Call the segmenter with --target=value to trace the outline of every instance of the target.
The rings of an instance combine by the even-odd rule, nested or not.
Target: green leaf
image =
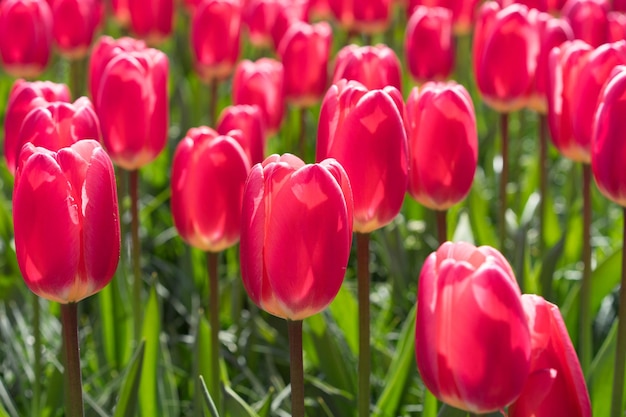
[[[18,417],[19,415],[15,407],[15,406],[12,402],[11,398],[2,382],[0,378],[0,416],[5,417]]]
[[[274,387],[270,386],[267,394],[264,398],[262,402],[255,407],[259,416],[260,417],[268,417],[270,416],[272,401],[275,392]]]
[[[131,337],[132,332],[131,325],[131,317],[129,305],[122,296],[120,287],[127,278],[118,272],[111,283],[98,293],[97,297],[99,302],[101,326],[101,342],[107,362],[111,366],[115,369],[120,369],[126,364],[131,353]]]
[[[203,376],[199,376],[199,382],[205,403],[209,410],[211,417],[219,417],[219,414],[217,410],[214,402],[209,392],[206,384],[204,380]]]
[[[614,364],[617,336],[617,319],[610,330],[604,342],[592,362],[589,372],[589,393],[591,398],[592,412],[593,416],[608,416],[610,413],[611,403],[610,398],[611,398],[614,369]]]
[[[257,413],[233,390],[229,386],[225,386],[225,408],[227,417],[259,417]]]
[[[358,305],[353,293],[344,285],[342,285],[337,295],[329,307],[329,310],[345,338],[347,344],[354,356],[358,354]]]
[[[114,417],[132,417],[136,415],[137,397],[142,370],[145,348],[145,343],[143,340],[136,350],[127,368],[126,373],[119,396],[115,411]]]
[[[145,351],[143,369],[141,377],[139,397],[142,415],[147,416],[154,416],[162,414],[158,410],[159,402],[157,396],[157,374],[159,350],[160,320],[160,316],[156,291],[152,288],[148,302],[144,311],[142,337],[145,342]]]
[[[202,381],[208,383],[208,386],[213,386],[212,379],[213,373],[211,367],[211,351],[213,347],[211,345],[211,333],[210,324],[205,314],[201,314],[198,323],[197,334],[195,348],[195,365],[197,376],[202,377]],[[215,395],[216,393],[211,394]]]

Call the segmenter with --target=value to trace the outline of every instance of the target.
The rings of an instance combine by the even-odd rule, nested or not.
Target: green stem
[[[623,231],[622,259],[622,265],[621,282],[619,300],[618,323],[616,351],[615,364],[615,368],[613,382],[611,406],[611,417],[618,417],[623,416],[623,395],[625,379],[626,355],[626,207],[623,211],[624,222]]]
[[[74,100],[84,95],[84,87],[85,83],[84,78],[86,60],[84,57],[79,59],[73,59],[69,61],[69,86],[72,96]]]
[[[306,160],[305,151],[306,153],[306,108],[302,106],[299,110],[300,119],[299,134],[299,149],[300,157],[304,160]]]
[[[545,224],[546,203],[548,192],[548,157],[547,128],[547,118],[542,113],[539,117],[539,169],[540,192],[539,213],[539,233],[538,244],[539,258],[543,259],[545,250]],[[552,274],[542,274],[543,280],[541,283],[542,287],[542,294],[545,299],[550,300],[552,289]]]
[[[219,253],[211,252],[207,252],[207,262],[209,286],[209,319],[211,330],[211,383],[210,392],[217,409],[220,410],[221,401],[220,392],[219,346],[219,332],[220,328],[219,311],[219,286],[218,263]]]
[[[422,417],[436,417],[438,414],[438,401],[436,397],[429,390],[425,388],[423,408]]]
[[[500,194],[499,217],[498,221],[500,244],[500,250],[504,252],[505,250],[506,236],[506,225],[505,220],[507,205],[507,194],[506,189],[508,181],[508,172],[509,168],[508,155],[508,113],[502,113],[500,118],[501,122],[502,158],[502,171],[501,171],[499,188]]]
[[[38,417],[40,414],[40,409],[41,387],[40,377],[43,373],[42,369],[41,352],[42,345],[41,338],[40,311],[40,301],[39,297],[33,293],[33,323],[34,345],[34,370],[33,393],[33,398],[32,415]]]
[[[444,243],[448,240],[447,237],[447,210],[435,210],[437,227],[438,239],[440,245]]]
[[[369,417],[370,407],[370,369],[371,365],[370,360],[371,355],[370,350],[370,302],[369,295],[370,287],[369,264],[369,234],[357,233],[357,264],[359,328],[359,347],[358,370],[358,390],[357,394],[358,406],[358,417]]]
[[[61,304],[61,312],[63,343],[64,363],[65,397],[66,417],[80,417],[84,416],[83,407],[82,388],[80,359],[78,338],[77,303],[70,303],[68,304]]]
[[[210,96],[209,115],[210,119],[209,122],[210,126],[215,127],[217,122],[217,112],[218,90],[218,82],[217,78],[213,78],[210,85],[210,92],[211,98]]]
[[[587,375],[591,361],[592,340],[592,326],[590,306],[591,296],[591,288],[590,284],[591,272],[591,238],[590,234],[591,224],[591,169],[590,164],[583,164],[583,232],[583,252],[582,256],[583,268],[583,272],[580,293],[580,338],[579,343],[581,367],[585,375]]]
[[[137,346],[141,338],[142,328],[142,311],[143,307],[141,301],[142,278],[141,274],[140,255],[141,251],[140,247],[139,232],[139,210],[138,206],[139,170],[133,170],[129,172],[129,192],[131,200],[131,253],[133,269],[133,317],[135,342]]]
[[[303,364],[302,341],[302,320],[293,321],[288,320],[288,330],[290,354],[290,372],[291,394],[291,403],[292,407],[291,414],[294,417],[305,417],[304,394],[304,377]]]

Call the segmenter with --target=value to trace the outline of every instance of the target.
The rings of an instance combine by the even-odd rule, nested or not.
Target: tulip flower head
[[[412,15],[416,7],[421,5],[431,7],[442,7],[448,9],[452,12],[452,16],[454,27],[454,33],[458,35],[468,35],[474,25],[476,10],[480,0],[408,0],[408,4],[407,9],[410,15]]]
[[[13,196],[13,213],[15,236],[15,248],[19,267],[27,286],[37,295],[49,300],[65,303],[77,302],[99,291],[110,282],[117,267],[120,253],[120,232],[118,206],[113,166],[105,150],[95,140],[83,140],[55,152],[29,144],[25,145],[20,154]]]
[[[244,150],[247,152],[251,165],[261,162],[265,159],[265,129],[263,117],[257,105],[232,105],[224,108],[219,117],[216,129],[222,136],[233,130],[239,130],[245,143]]]
[[[379,33],[385,31],[389,23],[391,4],[391,0],[328,0],[328,3],[335,18],[345,30],[351,30],[364,33]]]
[[[130,18],[130,28],[135,35],[146,40],[149,44],[154,45],[160,44],[171,35],[174,16],[174,0],[127,0],[128,7],[128,11]]]
[[[337,53],[333,79],[333,84],[338,83],[341,79],[354,80],[359,82],[369,89],[382,89],[388,86],[392,86],[401,91],[402,87],[401,76],[401,65],[397,56],[393,50],[384,44],[380,44],[375,46],[359,46],[352,44],[344,47]]]
[[[531,345],[530,333],[521,300],[521,294],[510,266],[504,257],[496,250],[488,246],[476,247],[470,244],[446,242],[427,258],[419,276],[416,324],[416,356],[418,369],[426,387],[440,400],[457,408],[480,414],[500,410],[513,402],[521,394],[529,372]]]
[[[592,46],[597,47],[607,42],[609,33],[608,28],[608,14],[610,7],[608,0],[568,0],[562,10],[562,15],[569,23],[573,30],[575,39],[580,39],[586,42]]]
[[[273,155],[253,167],[246,183],[243,200],[242,225],[240,251],[242,276],[245,289],[254,303],[270,314],[290,320],[300,320],[320,312],[334,299],[342,284],[350,252],[352,233],[352,200],[348,177],[339,163],[331,158],[316,164],[305,165],[303,161],[292,155],[286,154],[281,156]]]
[[[54,22],[53,29],[53,33],[56,44],[62,54],[66,57],[73,59],[83,58],[87,54],[88,50],[92,43],[95,32],[100,24],[104,13],[104,5],[101,0],[50,0],[50,4]]]

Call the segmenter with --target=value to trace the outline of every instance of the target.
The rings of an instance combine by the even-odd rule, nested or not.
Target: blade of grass
[[[202,375],[198,379],[206,406],[207,406],[211,416],[214,417],[220,417],[218,412],[211,396],[209,392],[206,384]]]
[[[131,359],[126,371],[126,375],[120,391],[119,398],[115,410],[114,417],[132,417],[136,415],[137,399],[142,372],[145,349],[145,341],[142,341]]]
[[[160,316],[156,291],[153,288],[143,314],[144,319],[143,323],[142,338],[145,342],[145,347],[144,360],[139,391],[140,408],[143,416],[153,416],[160,415],[159,408],[160,401],[157,397],[157,378],[158,358],[160,327]]]

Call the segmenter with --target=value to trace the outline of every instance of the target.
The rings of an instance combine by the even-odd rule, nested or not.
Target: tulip
[[[497,0],[501,7],[506,7],[512,4],[520,4],[524,5],[530,9],[535,9],[542,12],[548,12],[548,0]]]
[[[422,5],[430,7],[443,7],[451,10],[454,24],[454,32],[458,35],[465,35],[469,34],[473,25],[475,20],[476,8],[478,5],[480,0],[408,0],[408,11],[410,16],[412,14],[417,6]]]
[[[328,20],[332,18],[332,11],[329,4],[329,0],[309,0],[309,4],[308,13],[314,20]]]
[[[134,34],[141,38],[145,39],[151,44],[159,44],[169,37],[172,31],[172,26],[174,18],[174,0],[127,0],[129,16],[130,16],[130,27]]]
[[[608,43],[615,42],[626,39],[626,14],[622,12],[610,11],[607,16],[608,22]]]
[[[66,85],[45,81],[28,82],[22,79],[18,79],[14,84],[10,92],[6,109],[4,129],[5,133],[4,142],[4,154],[9,171],[13,174],[15,173],[17,156],[21,148],[18,144],[20,130],[24,119],[29,112],[34,108],[38,106],[43,106],[50,102],[61,101],[66,102],[70,102],[70,94]]]
[[[182,238],[191,245],[204,251],[219,252],[237,243],[240,233],[242,199],[244,186],[250,167],[248,156],[238,141],[230,136],[224,136],[207,127],[191,128],[178,145],[173,158],[172,177],[172,196],[171,201],[174,224]]]
[[[327,88],[328,76],[328,62],[332,39],[332,31],[329,23],[323,22],[312,25],[302,22],[296,22],[286,33],[278,48],[278,53],[281,58],[284,69],[284,87],[285,99],[300,107],[310,107],[320,100]]]
[[[354,31],[370,34],[375,33],[379,33],[385,31],[389,23],[390,17],[391,0],[327,0],[330,8],[337,21],[342,25],[345,30]]]
[[[612,3],[612,9],[616,11],[622,12],[626,12],[626,0],[613,0]]]
[[[130,14],[129,10],[128,5],[129,0],[111,0],[111,10],[114,18],[121,27],[126,28],[130,25]]]
[[[276,16],[270,31],[272,41],[272,45],[275,51],[277,51],[283,38],[289,29],[294,25],[300,23],[308,23],[307,11],[308,7],[308,0],[291,0],[285,2],[279,9]]]
[[[269,49],[273,44],[272,33],[272,29],[275,23],[280,10],[288,6],[284,0],[250,0],[244,5],[243,20],[248,30],[248,37],[250,41],[255,47],[260,48],[264,47]]]
[[[406,112],[409,152],[409,180],[408,191],[413,198],[428,208],[435,210],[446,210],[465,198],[471,188],[477,164],[478,148],[477,129],[474,108],[469,94],[462,85],[452,82],[447,83],[427,83],[419,89],[414,88],[409,95]]]
[[[6,72],[15,77],[35,78],[41,74],[48,64],[51,50],[53,21],[51,10],[46,0],[2,0],[0,4],[0,59]]]
[[[608,41],[608,20],[609,4],[607,0],[568,0],[562,10],[562,16],[568,20],[573,30],[575,38],[583,40],[594,47],[600,46]]]
[[[44,298],[66,304],[77,302],[101,290],[112,278],[118,263],[120,252],[120,230],[115,178],[112,164],[106,153],[95,140],[84,140],[55,152],[29,144],[25,145],[20,155],[13,196],[13,210],[15,234],[15,248],[19,266],[27,286],[36,294]]]
[[[265,128],[262,115],[258,106],[244,105],[227,106],[220,115],[216,129],[219,134],[225,135],[234,130],[238,130],[242,133],[239,135],[244,143],[242,147],[247,154],[251,164],[252,165],[263,161],[265,153]]]
[[[50,4],[54,23],[53,30],[54,39],[59,49],[63,55],[71,59],[83,58],[87,54],[88,50],[91,45],[94,35],[102,19],[104,11],[104,4],[99,0],[50,0]]]
[[[521,300],[521,294],[510,266],[502,255],[496,250],[487,246],[476,247],[468,243],[456,243],[446,242],[426,259],[419,277],[417,300],[416,333],[416,356],[418,369],[426,387],[440,400],[458,408],[479,414],[499,410],[512,403],[521,393],[529,372],[531,345],[529,330]]]
[[[243,104],[258,105],[263,115],[264,123],[270,135],[278,130],[283,119],[284,111],[284,69],[282,63],[270,58],[261,58],[256,61],[244,60],[239,63],[235,70],[232,87],[233,104]]]
[[[401,65],[399,60],[394,51],[383,43],[376,46],[359,46],[352,44],[342,48],[337,54],[332,84],[338,83],[341,79],[354,80],[358,81],[370,90],[377,89],[382,89],[388,86],[394,87],[400,91],[402,87],[401,76]]]
[[[527,315],[531,341],[531,360],[529,376],[521,395],[509,408],[509,417],[546,416],[591,417],[591,406],[583,374],[574,348],[570,339],[562,317],[557,306],[536,295],[523,294],[521,298],[523,307]]]
[[[419,82],[438,79],[446,79],[453,69],[455,52],[452,28],[452,10],[440,7],[417,6],[414,10],[407,24],[405,42],[405,54],[411,76]]]
[[[305,165],[303,161],[292,155],[287,154],[280,156],[274,154],[252,168],[244,190],[240,254],[243,283],[252,301],[270,314],[290,320],[301,320],[323,310],[333,300],[342,284],[349,256],[352,237],[352,206],[350,186],[347,175],[337,161],[328,159],[316,164]]]
[[[239,56],[240,50],[241,8],[239,0],[205,0],[195,9],[191,24],[191,44],[194,57],[196,70],[202,80],[207,83],[215,79],[220,80],[227,78],[232,72]]]

